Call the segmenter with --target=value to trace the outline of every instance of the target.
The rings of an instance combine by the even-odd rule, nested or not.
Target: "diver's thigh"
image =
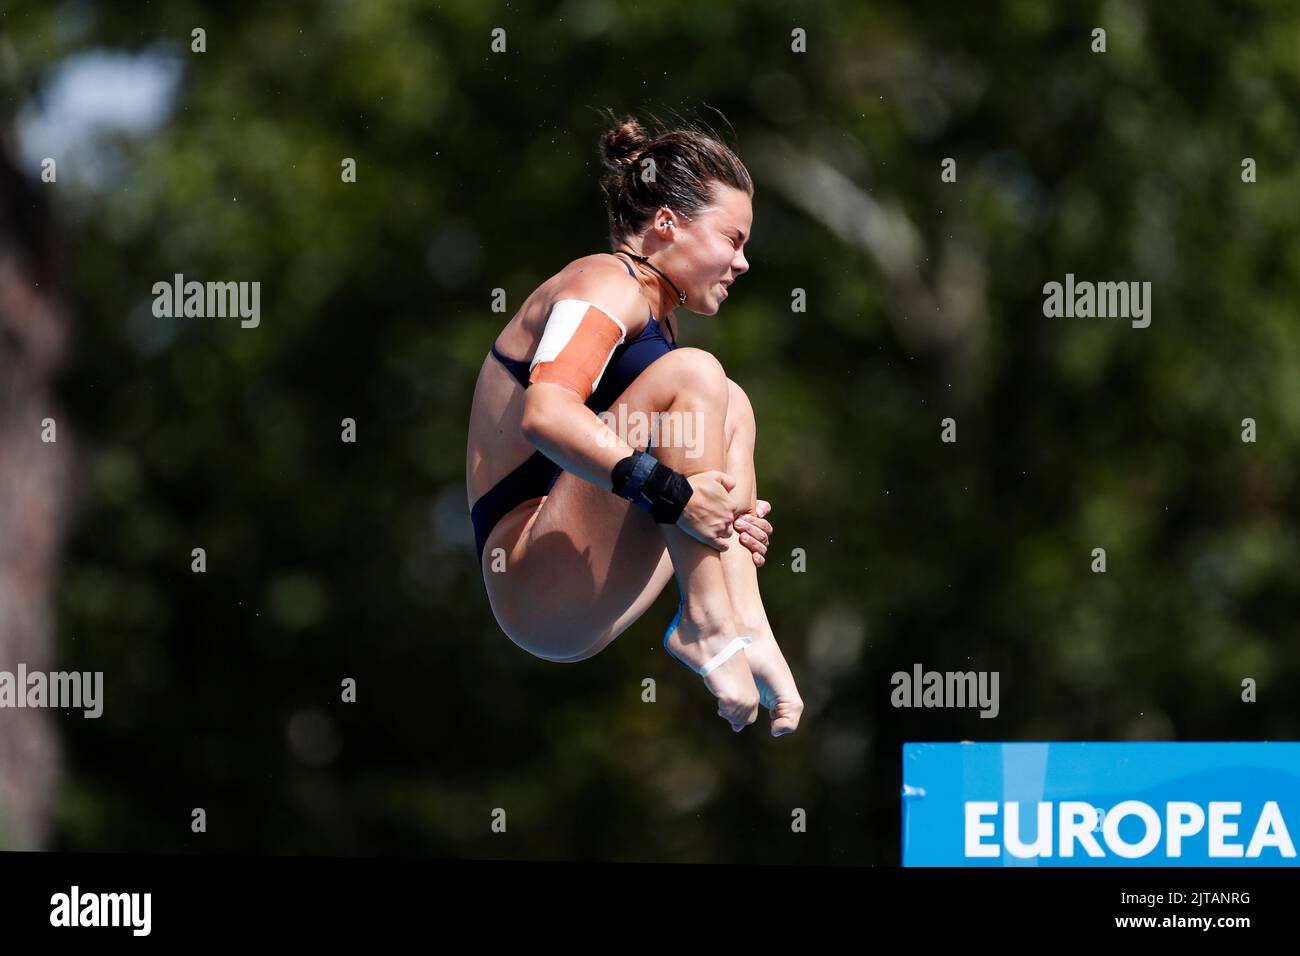
[[[556,608],[568,607],[572,616],[612,626],[629,609],[654,575],[667,551],[654,519],[624,499],[569,472],[560,474],[525,537],[521,567],[529,576],[530,588],[558,587],[563,594],[554,601]]]
[[[652,604],[672,576],[672,566],[659,528],[649,514],[609,491],[566,471],[560,474],[535,515],[515,537],[508,571],[515,579],[508,598],[533,647],[540,648],[553,659],[581,659],[599,651],[641,615]],[[667,355],[651,364],[625,389],[610,408],[616,420],[648,424],[672,397],[674,356]],[[645,451],[649,440],[648,427],[622,436],[632,447]]]
[[[650,517],[624,500],[565,471],[536,510],[506,517],[491,533],[485,551],[485,579],[494,616],[513,642],[536,656],[555,661],[579,660],[598,652],[648,609],[672,575],[672,566],[658,528]],[[491,552],[499,546],[505,553],[502,571],[492,571]]]

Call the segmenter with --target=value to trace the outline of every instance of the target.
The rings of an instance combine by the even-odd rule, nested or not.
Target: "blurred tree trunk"
[[[16,676],[18,665],[25,662],[28,672],[52,670],[55,655],[52,597],[62,539],[72,507],[73,451],[69,424],[52,399],[53,379],[63,359],[69,330],[67,317],[57,297],[51,215],[43,190],[57,188],[24,176],[12,161],[9,143],[0,143],[0,669]],[[0,849],[38,849],[47,843],[62,752],[53,711],[43,708],[0,708]],[[42,442],[43,419],[56,422],[57,442]]]

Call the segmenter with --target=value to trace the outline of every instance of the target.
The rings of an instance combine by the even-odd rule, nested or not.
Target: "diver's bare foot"
[[[746,647],[733,653],[727,660],[702,678],[706,687],[718,700],[718,713],[737,732],[755,721],[758,713],[760,696],[745,653]],[[669,653],[696,671],[731,644],[736,635],[693,623],[684,614],[677,626],[668,637],[666,643]]]
[[[751,673],[760,693],[761,703],[771,712],[771,733],[775,737],[794,732],[798,727],[804,707],[793,677],[773,634],[769,628],[757,628],[750,635],[753,641],[745,650]]]

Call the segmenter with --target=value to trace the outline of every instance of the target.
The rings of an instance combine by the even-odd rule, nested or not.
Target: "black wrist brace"
[[[693,493],[693,489],[684,476],[659,462],[650,453],[636,451],[616,464],[611,471],[612,491],[649,512],[657,523],[675,524]]]

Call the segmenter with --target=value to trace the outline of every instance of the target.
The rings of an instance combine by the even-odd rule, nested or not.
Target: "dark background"
[[[104,717],[52,712],[52,736],[0,712],[9,759],[0,813],[5,848],[732,862],[898,863],[901,743],[906,740],[1294,740],[1300,576],[1296,463],[1300,454],[1299,14],[1291,2],[720,3],[106,3],[6,0],[0,22],[8,190],[2,249],[26,271],[0,277],[52,302],[49,324],[70,336],[62,362],[24,380],[35,350],[13,347],[0,376],[33,385],[24,403],[8,393],[0,455],[9,519],[10,615],[0,617],[3,658],[105,673]],[[683,315],[682,342],[714,351],[756,408],[758,486],[777,532],[761,580],[766,608],[808,705],[798,734],[772,740],[765,713],[742,735],[731,734],[704,689],[658,649],[676,589],[596,659],[567,667],[532,659],[494,624],[476,565],[464,481],[466,430],[474,379],[496,333],[531,290],[574,258],[607,249],[597,153],[603,111],[705,125],[735,149],[756,180],[750,269],[715,319]],[[924,668],[1000,672],[1000,714],[892,708],[890,674]],[[1043,286],[1070,273],[1080,280],[1152,282],[1152,322],[1042,316]],[[261,282],[261,321],[154,318],[152,284],[186,279]],[[42,529],[56,561],[21,575],[16,515]],[[59,447],[32,442],[46,414],[59,420]],[[39,183],[42,157],[57,159],[57,183]],[[658,703],[640,702],[644,677],[658,679]],[[340,442],[341,419],[356,419],[358,442]],[[943,158],[957,159],[958,182],[940,182]],[[943,418],[957,420],[957,443],[939,441]],[[207,549],[207,573],[190,572],[194,547]],[[342,158],[357,160],[357,182],[340,182]],[[1258,703],[1242,703],[1244,678],[1259,681]],[[207,810],[207,833],[190,832],[193,808]],[[808,833],[791,833],[793,809],[807,810]],[[490,311],[494,288],[506,289],[508,314]],[[1107,52],[1091,52],[1093,27],[1107,29]],[[1258,182],[1242,183],[1242,158],[1257,161]],[[206,53],[190,52],[193,28],[206,29]],[[490,831],[496,807],[508,812],[508,833]],[[357,703],[339,700],[347,677],[358,681]],[[807,572],[790,571],[792,549],[806,550]],[[791,52],[793,29],[807,31],[807,53]],[[792,289],[806,290],[807,312],[791,312]],[[1245,417],[1257,421],[1258,442],[1240,440]],[[1096,547],[1106,548],[1107,573],[1090,571]]]

